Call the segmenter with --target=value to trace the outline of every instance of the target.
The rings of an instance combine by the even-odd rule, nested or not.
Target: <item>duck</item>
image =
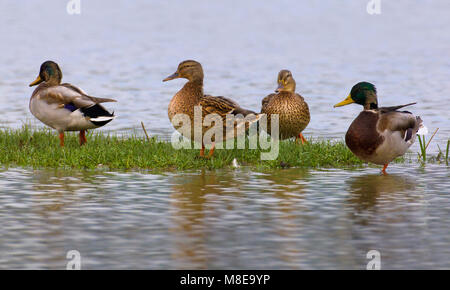
[[[267,115],[268,124],[267,127],[267,133],[271,133],[271,124],[270,126],[271,115],[278,114],[279,118],[279,136],[281,140],[294,137],[303,144],[308,143],[301,132],[306,128],[310,121],[310,113],[309,108],[303,97],[295,92],[296,88],[296,83],[291,72],[284,69],[279,72],[277,81],[278,85],[275,91],[275,94],[270,94],[263,99],[261,113]]]
[[[115,115],[106,110],[100,103],[109,102],[116,102],[116,100],[107,98],[98,98],[87,95],[83,90],[69,83],[61,83],[63,75],[59,65],[53,61],[45,61],[41,66],[36,80],[29,84],[30,87],[38,85],[32,94],[29,104],[29,109],[34,116],[43,123],[59,132],[60,146],[64,147],[64,132],[69,131],[79,131],[79,138],[80,146],[85,144],[87,141],[85,134],[86,130],[102,127],[114,119]]]
[[[426,134],[427,130],[419,116],[414,116],[410,111],[399,111],[399,109],[416,104],[415,102],[403,105],[387,107],[378,107],[377,91],[376,87],[371,83],[367,82],[359,82],[353,86],[348,97],[341,102],[334,105],[335,108],[354,103],[363,106],[363,110],[359,114],[353,121],[347,131],[345,137],[345,141],[348,148],[361,160],[379,165],[383,165],[382,173],[386,175],[386,170],[389,164],[396,158],[405,154],[406,152],[415,141],[417,134]]]
[[[186,60],[179,63],[176,72],[162,80],[165,82],[179,78],[183,78],[189,80],[184,85],[172,98],[168,107],[168,117],[174,128],[187,138],[195,141],[201,144],[200,157],[211,158],[214,153],[216,143],[228,139],[230,135],[226,132],[227,124],[229,124],[227,117],[236,117],[240,115],[245,119],[235,119],[231,125],[233,130],[233,138],[237,136],[243,131],[247,132],[250,125],[258,121],[261,116],[253,111],[242,108],[234,101],[226,97],[220,96],[205,95],[203,90],[204,72],[201,64],[194,60]],[[205,125],[207,115],[217,117],[222,121],[223,127],[222,138],[214,134],[209,140],[205,135],[212,126]],[[190,126],[187,130],[180,125],[179,116],[187,116],[190,122]],[[195,133],[194,126],[198,120],[202,123],[200,130],[202,139],[199,140]],[[211,145],[208,156],[205,156],[205,143]],[[195,111],[197,107],[199,119],[195,120],[196,115]],[[245,126],[244,130],[240,130],[241,126]]]

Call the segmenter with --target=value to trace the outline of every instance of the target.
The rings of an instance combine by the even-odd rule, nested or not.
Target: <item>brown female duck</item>
[[[234,136],[236,136],[238,127],[243,125],[248,129],[249,124],[258,120],[259,116],[253,112],[242,108],[235,102],[225,97],[217,96],[204,95],[203,88],[203,82],[204,76],[202,67],[199,62],[192,60],[187,60],[180,63],[175,73],[162,80],[167,81],[179,78],[184,78],[189,81],[176,93],[170,102],[168,109],[168,114],[170,121],[178,131],[180,128],[177,122],[174,122],[174,117],[181,114],[187,115],[191,122],[191,128],[190,132],[179,132],[194,140],[194,107],[201,106],[201,120],[202,124],[204,119],[207,115],[216,114],[222,119],[223,125],[223,136],[226,136],[226,116],[230,114],[235,115],[242,114],[248,120],[252,120],[249,122],[233,122]],[[213,126],[208,126],[202,125],[201,133],[202,137],[202,148],[200,152],[200,156],[204,157],[204,149],[205,149],[203,137],[206,131]],[[225,138],[221,140],[215,140],[215,135],[212,139],[212,145],[208,157],[213,155],[216,141],[223,141]]]
[[[276,94],[271,94],[265,97],[262,101],[262,108],[261,113],[267,114],[268,122],[267,128],[269,135],[271,126],[270,122],[272,114],[279,114],[279,129],[280,139],[285,139],[293,137],[300,138],[303,145],[306,141],[306,140],[301,133],[309,123],[310,119],[310,114],[308,106],[303,97],[295,92],[296,87],[296,83],[290,71],[286,70],[281,70],[278,75],[278,88],[275,90]]]

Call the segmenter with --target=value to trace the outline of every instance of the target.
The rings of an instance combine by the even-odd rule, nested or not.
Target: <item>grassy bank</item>
[[[260,161],[261,150],[242,149],[224,150],[217,149],[212,159],[198,158],[199,150],[174,149],[170,143],[152,138],[148,141],[145,137],[135,136],[116,136],[94,131],[89,132],[87,136],[89,142],[84,146],[80,147],[78,143],[78,135],[74,133],[66,133],[66,146],[61,148],[55,131],[45,129],[33,130],[26,127],[16,130],[0,130],[0,166],[16,166],[40,168],[97,168],[122,169],[190,169],[205,168],[212,169],[230,167],[235,157],[239,164],[262,168],[301,167],[315,168],[320,167],[344,167],[359,166],[364,164],[350,152],[343,142],[321,141],[311,141],[305,145],[298,145],[292,141],[281,141],[278,159],[270,161]],[[399,159],[395,162],[403,162],[403,159]]]

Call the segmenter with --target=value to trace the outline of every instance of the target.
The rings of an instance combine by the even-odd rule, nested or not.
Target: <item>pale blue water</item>
[[[13,169],[0,171],[0,184],[2,191],[0,198],[0,262],[1,268],[64,269],[67,262],[66,252],[74,249],[80,251],[83,269],[127,269],[131,268],[170,269],[327,269],[331,268],[364,269],[367,263],[366,254],[369,250],[379,250],[382,256],[382,269],[406,268],[411,269],[434,268],[450,268],[449,249],[450,235],[447,217],[450,213],[448,190],[450,185],[449,172],[438,166],[428,166],[424,169],[393,166],[389,176],[381,176],[378,169],[365,169],[352,171],[336,170],[305,170],[294,169],[255,173],[247,169],[156,174],[131,172],[92,172]]]
[[[106,105],[119,116],[102,130],[128,133],[144,122],[150,134],[167,140],[173,130],[167,118],[167,104],[184,81],[161,82],[183,59],[197,59],[205,69],[205,93],[230,97],[248,109],[259,110],[262,98],[274,90],[278,71],[285,68],[291,70],[297,82],[297,91],[304,96],[310,107],[312,118],[305,132],[308,137],[341,138],[361,107],[355,105],[337,109],[331,107],[346,97],[356,81],[370,81],[378,87],[380,104],[389,106],[417,101],[409,110],[421,116],[430,131],[440,128],[430,148],[431,153],[445,147],[449,134],[450,21],[448,1],[382,1],[382,14],[367,15],[365,1],[116,1],[82,0],[82,15],[67,15],[65,1],[24,1],[2,0],[0,4],[0,127],[17,128],[28,122],[41,126],[28,111],[28,103],[32,90],[28,85],[37,76],[40,64],[47,59],[57,60],[63,71],[65,81],[76,84],[93,96],[117,98],[118,102]],[[365,268],[367,250],[380,249],[384,268],[449,268],[449,246],[450,232],[447,221],[450,209],[448,166],[428,165],[423,169],[416,163],[392,166],[389,177],[378,176],[380,169],[332,170],[254,172],[249,169],[182,173],[90,172],[4,168],[0,175],[0,268],[65,268],[67,250],[77,249],[82,253],[84,268],[272,268],[281,269]],[[416,143],[411,149],[414,155],[418,148]]]

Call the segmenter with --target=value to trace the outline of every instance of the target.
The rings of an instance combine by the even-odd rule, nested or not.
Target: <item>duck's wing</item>
[[[264,113],[266,110],[269,103],[277,94],[269,94],[269,95],[264,98],[263,97],[262,104],[261,113]]]
[[[98,98],[86,95],[81,89],[70,84],[63,84],[56,86],[50,86],[46,84],[42,84],[34,92],[32,97],[37,97],[42,100],[46,101],[49,104],[69,105],[78,108],[85,108],[93,106],[100,103],[107,102],[116,102],[112,99]]]
[[[252,114],[257,115],[254,111],[245,109],[239,106],[237,103],[230,99],[222,96],[215,97],[218,98],[234,107],[234,110],[231,112],[230,113],[234,115],[243,114],[241,115],[246,116]]]
[[[239,107],[239,105],[234,101],[230,99],[223,96],[210,96],[208,97],[216,98],[216,101],[222,102],[227,104],[228,105],[232,107]]]
[[[422,122],[421,118],[414,116],[411,112],[405,111],[397,111],[397,109],[414,104],[409,104],[400,106],[380,108],[379,110],[380,112],[379,120],[377,126],[378,131],[382,132],[386,130],[393,132],[397,131],[401,133],[401,136],[404,136],[404,140],[407,141],[412,138],[412,136],[416,134]]]
[[[72,118],[72,123],[81,125],[76,128],[82,128],[82,126],[86,126],[85,119],[86,119],[98,128],[108,123],[115,118],[114,112],[110,113],[99,103],[115,101],[111,99],[97,98],[86,95],[81,89],[69,84],[65,84],[53,86],[43,83],[38,86],[33,93],[31,98],[37,99],[48,104],[47,113],[51,114],[52,111],[59,110],[68,110],[67,114]],[[59,118],[60,114],[52,117]],[[80,114],[74,112],[82,112]],[[59,122],[57,118],[55,122]]]
[[[237,103],[230,99],[222,96],[216,96],[204,95],[200,100],[199,105],[202,106],[202,110],[204,115],[216,113],[224,118],[228,114],[234,114],[232,115],[242,114],[245,116],[251,113],[255,114],[253,111],[247,110],[240,107]]]
[[[387,113],[393,111],[395,111],[401,108],[408,106],[414,105],[417,103],[415,102],[413,103],[411,103],[403,105],[387,107],[382,107],[378,109],[381,113]]]
[[[83,107],[106,102],[116,102],[116,100],[108,98],[99,98],[87,95],[82,89],[68,83],[65,83],[55,88],[62,87],[65,89],[60,90],[60,93],[63,94],[65,93],[67,97],[67,101],[74,103],[75,105],[79,104],[81,108],[82,107]]]

